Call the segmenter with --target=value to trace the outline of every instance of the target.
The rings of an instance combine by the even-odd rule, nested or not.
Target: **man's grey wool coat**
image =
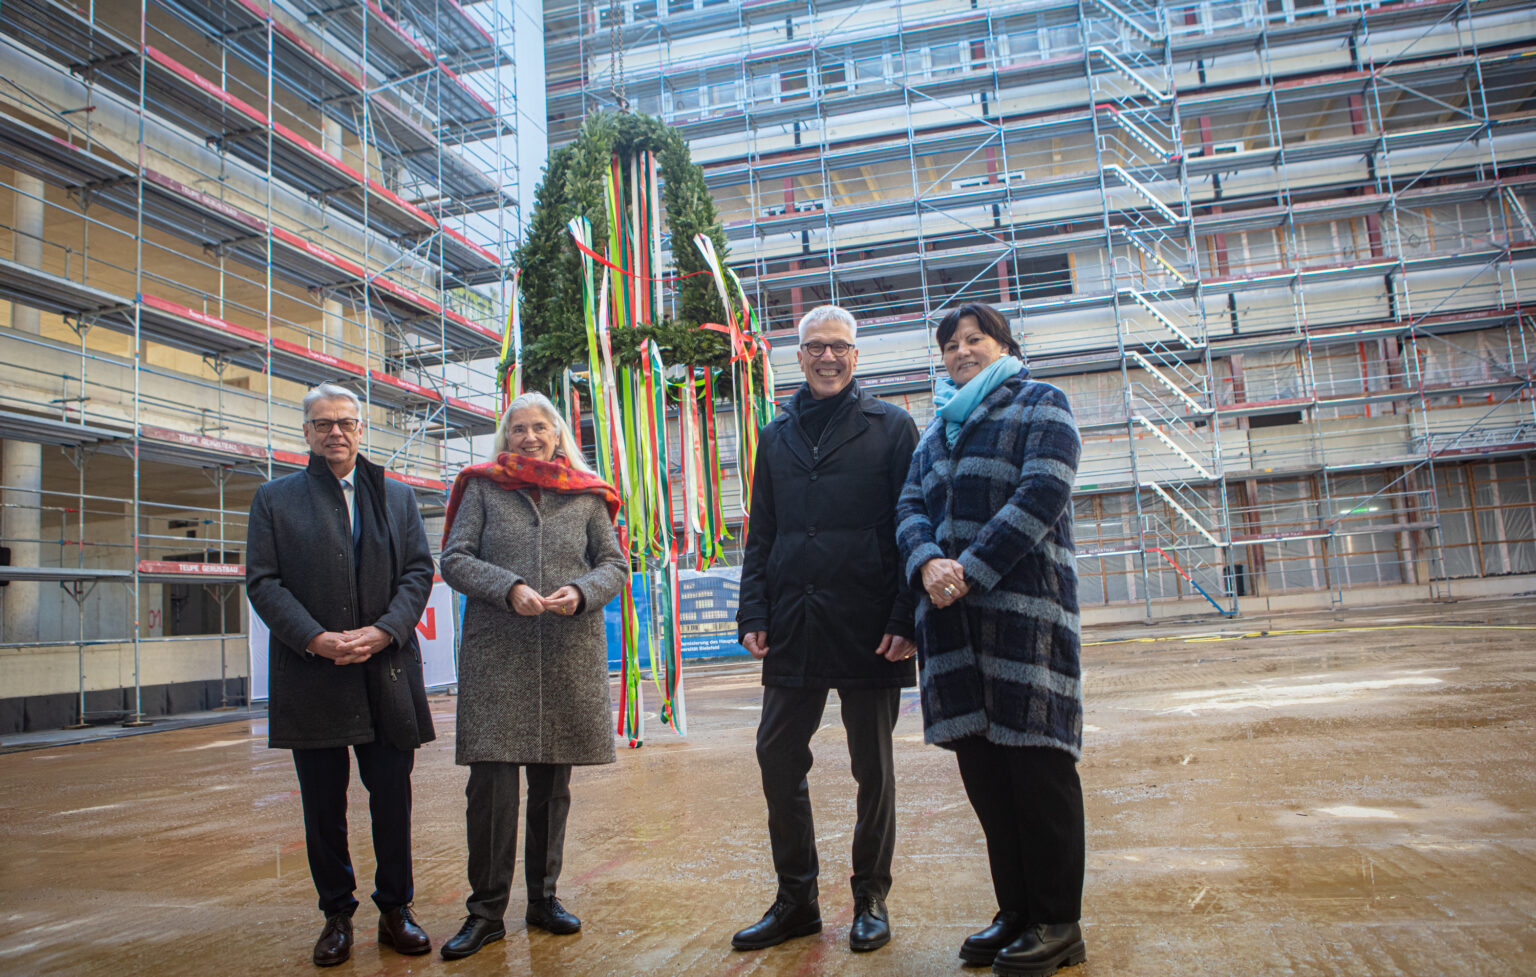
[[[467,597],[460,653],[456,759],[457,763],[498,762],[521,764],[597,764],[615,762],[603,608],[620,590],[629,566],[619,547],[603,500],[595,495],[542,491],[537,503],[527,490],[507,490],[481,477],[469,480],[439,561],[444,581]],[[534,616],[517,615],[506,599],[510,588],[521,581],[547,597],[565,584],[574,584],[585,598],[580,612],[569,616],[547,612]]]

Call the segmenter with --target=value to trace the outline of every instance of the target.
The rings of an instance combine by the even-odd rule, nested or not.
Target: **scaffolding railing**
[[[677,124],[705,169],[744,281],[771,332],[784,335],[811,304],[839,301],[860,315],[860,379],[927,419],[937,362],[929,329],[948,305],[983,300],[1008,313],[1037,375],[1067,390],[1085,437],[1078,498],[1140,500],[1150,518],[1126,523],[1139,576],[1128,600],[1191,592],[1182,571],[1230,608],[1242,586],[1232,537],[1257,533],[1239,520],[1279,518],[1276,512],[1243,512],[1223,495],[1251,483],[1309,484],[1327,501],[1361,470],[1434,472],[1432,432],[1480,424],[1474,464],[1505,465],[1522,454],[1520,420],[1531,417],[1529,331],[1520,309],[1536,250],[1530,223],[1536,138],[1527,77],[1536,24],[1517,1],[1324,4],[1090,2],[997,4],[942,15],[918,4],[768,3],[746,7],[561,3],[545,6],[552,142],[561,143],[587,108],[612,104],[618,69],[608,31],[617,25],[630,101]],[[1322,577],[1355,579],[1337,538],[1252,544],[1264,550],[1320,546]],[[1418,529],[1416,568],[1436,560],[1437,529]],[[796,374],[787,350],[775,355],[787,390]],[[1179,516],[1158,488],[1195,518]]]
[[[100,616],[103,633],[70,635],[75,645],[133,650],[131,724],[141,721],[141,649],[158,638],[146,621],[154,586],[190,573],[192,588],[230,588],[243,544],[244,510],[256,483],[305,464],[298,397],[321,379],[341,382],[360,394],[370,425],[364,449],[417,492],[428,515],[440,512],[452,473],[475,456],[468,439],[494,428],[497,404],[492,377],[506,299],[503,265],[522,226],[517,201],[514,26],[508,9],[404,0],[385,8],[364,0],[289,8],[250,0],[161,0],[145,5],[98,4],[82,10],[51,0],[19,0],[0,6],[0,161],[19,175],[0,189],[42,215],[0,229],[0,296],[41,313],[39,325],[2,331],[0,437],[56,446],[80,474],[77,488],[10,509],[25,524],[48,524],[69,508],[79,520],[129,527],[118,539],[88,546],[78,531],[73,553],[29,530],[16,537],[41,565],[5,569],[14,586],[67,585],[82,616],[93,581],[126,589],[123,613]]]

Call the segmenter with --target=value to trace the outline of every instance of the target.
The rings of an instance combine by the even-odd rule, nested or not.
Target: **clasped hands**
[[[573,615],[580,605],[582,597],[578,588],[570,584],[561,587],[547,597],[542,596],[533,588],[525,583],[520,582],[508,590],[507,601],[518,615],[529,616],[536,616],[547,611],[563,615]]]
[[[916,646],[911,639],[899,635],[884,634],[879,645],[875,650],[875,654],[891,661],[900,661],[913,657],[917,652]],[[741,643],[755,659],[765,659],[769,649],[766,631],[753,631],[744,635]]]
[[[323,632],[312,639],[306,649],[312,654],[331,660],[337,665],[347,665],[365,662],[375,654],[388,646],[394,639],[386,632],[375,625],[341,632]]]
[[[923,586],[935,608],[942,609],[956,602],[968,593],[969,588],[965,580],[964,568],[958,561],[945,558],[933,558],[924,563],[920,570]]]

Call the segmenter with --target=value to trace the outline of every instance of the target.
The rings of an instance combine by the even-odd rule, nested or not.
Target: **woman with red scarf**
[[[559,935],[577,932],[581,922],[556,899],[573,765],[614,763],[603,608],[620,590],[629,565],[618,547],[612,522],[620,504],[616,492],[587,468],[565,423],[545,396],[528,392],[511,401],[496,433],[492,461],[463,469],[453,486],[447,511],[441,566],[443,580],[467,597],[460,648],[456,762],[470,767],[467,794],[469,913],[460,931],[441,947],[444,959],[463,958],[505,935],[504,920],[516,858],[519,768],[525,768],[528,790],[524,852],[528,924]]]

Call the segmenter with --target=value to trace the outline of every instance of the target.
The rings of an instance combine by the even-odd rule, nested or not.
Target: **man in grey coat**
[[[253,608],[270,629],[269,746],[292,750],[301,793],[309,864],[326,922],[312,956],[318,966],[331,966],[348,960],[351,948],[355,881],[347,841],[346,798],[352,747],[369,799],[377,866],[373,899],[381,912],[378,941],[404,954],[427,953],[431,943],[412,915],[413,886],[410,849],[411,775],[416,747],[434,738],[415,630],[433,586],[433,561],[413,493],[358,453],[364,431],[361,404],[351,390],[324,383],[304,397],[304,434],[311,452],[307,469],[260,486],[253,500],[248,528],[247,591]]]

